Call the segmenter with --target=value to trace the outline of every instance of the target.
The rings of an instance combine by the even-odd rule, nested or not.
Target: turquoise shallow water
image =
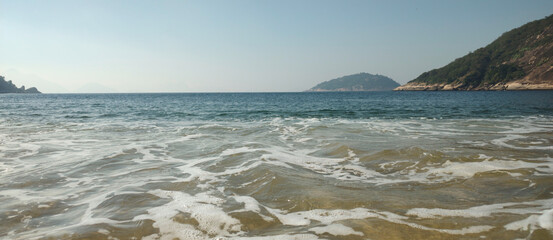
[[[232,93],[0,95],[0,239],[104,239],[108,238],[129,239],[248,239],[513,239],[518,238],[551,239],[553,231],[553,91],[526,91],[522,92],[379,92],[357,93]]]

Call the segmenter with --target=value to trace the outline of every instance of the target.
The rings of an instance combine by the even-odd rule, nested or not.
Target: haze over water
[[[534,92],[424,92],[156,94],[0,95],[0,238],[5,239],[175,239],[476,239],[551,238],[553,226],[553,96],[551,91]]]

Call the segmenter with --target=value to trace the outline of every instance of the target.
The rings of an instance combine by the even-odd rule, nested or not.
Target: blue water
[[[401,92],[305,93],[160,93],[128,94],[44,94],[32,95],[0,94],[0,239],[356,239],[553,239],[553,91],[521,91],[517,92]]]
[[[496,118],[541,115],[553,116],[553,91],[484,92],[466,92],[353,92],[317,93],[165,93],[123,94],[80,94],[0,95],[1,117],[33,119],[38,120],[83,119],[82,121],[117,118],[131,121],[152,120],[170,121],[179,120],[215,120],[220,121],[255,120],[278,117],[367,119],[372,118],[397,119],[414,118],[435,118],[439,119],[460,118]]]

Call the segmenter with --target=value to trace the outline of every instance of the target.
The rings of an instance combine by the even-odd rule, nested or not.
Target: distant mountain
[[[10,81],[6,81],[4,76],[0,76],[0,93],[40,93],[37,89],[33,87],[28,89],[25,89],[25,86],[18,88],[13,84],[11,80]]]
[[[505,33],[486,47],[477,50],[463,57],[457,59],[445,66],[422,74],[420,76],[395,90],[521,90],[544,89],[553,89],[553,14],[543,19],[531,22]]]
[[[306,91],[312,92],[317,91],[390,91],[401,85],[389,78],[385,76],[379,75],[375,75],[367,73],[358,73],[360,74],[349,75],[323,82]]]

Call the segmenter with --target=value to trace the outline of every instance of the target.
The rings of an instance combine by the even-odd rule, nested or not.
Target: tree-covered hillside
[[[380,75],[375,75],[367,73],[360,73],[330,80],[319,84],[307,91],[388,91],[393,89],[399,86],[399,84],[393,80],[388,77]]]
[[[425,84],[427,85],[450,84],[452,89],[447,90],[469,90],[473,89],[482,90],[493,88],[499,88],[510,81],[520,80],[527,84],[538,83],[553,83],[553,34],[553,15],[543,19],[531,22],[505,33],[486,47],[477,50],[463,57],[457,59],[442,68],[432,70],[424,73],[403,87]],[[438,88],[433,90],[442,90]]]

